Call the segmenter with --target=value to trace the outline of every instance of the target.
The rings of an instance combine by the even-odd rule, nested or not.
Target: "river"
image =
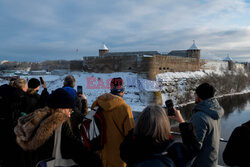
[[[250,93],[246,94],[230,96],[227,96],[218,98],[219,104],[223,107],[225,112],[223,117],[221,121],[221,137],[226,140],[228,140],[234,128],[249,120],[250,120]],[[194,104],[190,104],[185,106],[179,108],[179,109],[185,120],[189,120],[191,117],[192,113],[192,109],[194,106]],[[222,156],[223,151],[226,145],[226,142],[220,142],[219,159],[218,164],[224,166],[226,166],[223,161]],[[171,125],[175,126],[176,124],[175,122],[171,120]],[[135,112],[135,117],[137,118],[139,114]]]

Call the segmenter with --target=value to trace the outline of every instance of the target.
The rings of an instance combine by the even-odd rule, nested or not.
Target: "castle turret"
[[[187,51],[188,57],[192,58],[196,58],[197,60],[197,65],[199,70],[200,68],[200,49],[198,49],[195,43],[195,40],[193,40],[193,44],[191,46]]]
[[[109,53],[109,50],[105,44],[104,44],[102,49],[99,49],[99,56],[102,56],[100,57],[107,55],[105,54]]]

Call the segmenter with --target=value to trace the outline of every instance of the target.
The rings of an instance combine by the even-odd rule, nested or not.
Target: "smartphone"
[[[78,96],[79,94],[83,94],[82,90],[82,86],[78,85],[77,88],[77,92]]]
[[[171,100],[166,100],[165,103],[167,110],[167,115],[170,116],[174,116],[175,114],[173,101],[170,99]]]
[[[43,84],[44,84],[44,81],[42,77],[40,77],[40,83]]]

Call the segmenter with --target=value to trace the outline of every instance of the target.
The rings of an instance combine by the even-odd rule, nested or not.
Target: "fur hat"
[[[56,109],[59,108],[74,108],[74,99],[71,94],[70,94],[65,90],[63,88],[59,88],[54,91],[53,91],[51,95],[49,95],[47,102],[48,107]]]
[[[34,89],[38,87],[39,85],[40,87],[40,81],[39,80],[35,78],[31,78],[28,82],[28,88],[34,88]]]
[[[195,92],[199,98],[202,98],[200,99],[204,100],[214,97],[215,91],[216,91],[214,87],[211,85],[207,83],[203,83],[197,87],[195,91]]]

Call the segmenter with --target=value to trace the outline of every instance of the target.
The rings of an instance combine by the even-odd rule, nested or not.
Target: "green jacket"
[[[220,120],[224,113],[223,109],[215,98],[211,98],[203,101],[195,105],[194,112],[195,112],[191,118],[190,122],[193,123],[194,126],[196,130],[197,138],[201,150],[200,152],[194,161],[193,166],[198,167],[216,167],[217,165],[218,160],[218,156],[220,137]]]

